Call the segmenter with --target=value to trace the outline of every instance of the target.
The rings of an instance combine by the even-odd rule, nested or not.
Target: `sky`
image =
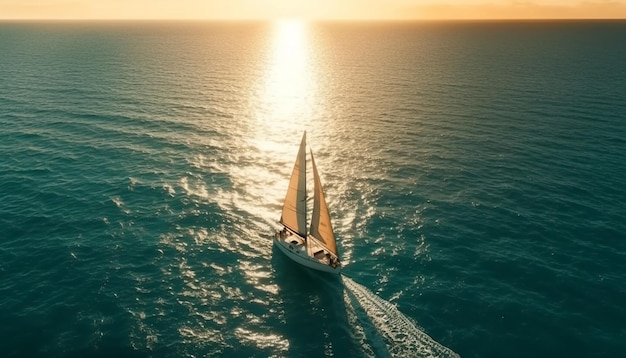
[[[485,19],[626,19],[626,0],[0,0],[0,19],[194,19],[227,20],[297,18],[309,20],[334,20],[338,19],[359,20],[390,20]]]

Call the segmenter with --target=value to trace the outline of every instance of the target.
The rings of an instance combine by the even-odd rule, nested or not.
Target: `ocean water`
[[[626,22],[349,23],[55,22],[0,22],[0,355],[4,357],[270,357],[618,357],[626,352],[626,76]],[[298,267],[273,248],[271,243],[302,131],[316,155],[345,268],[343,278],[320,274]]]

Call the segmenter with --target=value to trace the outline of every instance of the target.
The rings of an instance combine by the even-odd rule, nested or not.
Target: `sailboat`
[[[280,222],[284,228],[275,234],[273,242],[287,257],[304,266],[321,271],[340,274],[342,267],[339,258],[334,234],[329,213],[320,179],[311,149],[310,153],[311,163],[314,179],[314,192],[313,208],[310,226],[307,232],[306,216],[307,212],[306,165],[306,132],[304,132],[290,180],[286,196],[283,205]]]

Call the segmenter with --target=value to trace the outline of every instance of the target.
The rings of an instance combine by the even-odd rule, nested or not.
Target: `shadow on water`
[[[284,313],[284,323],[278,327],[283,336],[289,340],[289,357],[317,357],[321,356],[360,357],[364,355],[352,333],[346,312],[343,295],[344,291],[343,283],[338,275],[319,272],[303,267],[288,258],[273,245],[272,264],[275,269],[275,277],[282,303],[282,309]]]
[[[90,349],[88,350],[80,350],[65,354],[61,357],[68,358],[80,358],[84,357],[105,358],[112,357],[135,358],[150,358],[156,356],[155,353],[147,350],[139,351],[134,349],[130,347],[126,348],[116,347],[111,347],[109,348],[102,348],[96,351]]]

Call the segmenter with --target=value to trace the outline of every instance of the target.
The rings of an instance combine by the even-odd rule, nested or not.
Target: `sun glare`
[[[285,194],[285,174],[293,164],[294,150],[303,131],[309,128],[314,119],[317,103],[314,64],[307,26],[307,23],[293,20],[280,20],[270,25],[265,49],[259,52],[262,62],[259,73],[249,99],[251,126],[247,127],[246,141],[252,146],[246,152],[247,160],[256,164],[248,166],[236,166],[230,173],[236,182],[246,186],[247,197],[238,199],[238,205],[247,207],[250,212],[268,214],[263,218],[267,223],[275,225],[275,210],[279,209]],[[274,202],[270,210],[261,203]]]
[[[267,64],[266,75],[260,99],[260,105],[261,111],[258,116],[259,121],[272,126],[281,126],[284,130],[286,125],[292,129],[310,121],[313,114],[315,91],[315,84],[310,56],[310,48],[308,38],[307,23],[297,20],[281,20],[275,23],[271,54]]]

